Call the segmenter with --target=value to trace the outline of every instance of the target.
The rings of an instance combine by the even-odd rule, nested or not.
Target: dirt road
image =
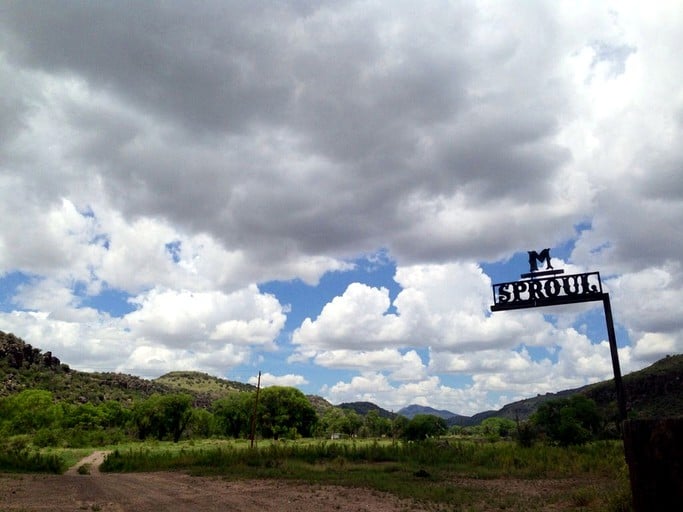
[[[295,484],[276,480],[231,481],[212,477],[196,477],[174,472],[115,474],[100,473],[97,467],[105,455],[101,451],[85,458],[63,475],[18,475],[0,474],[0,512],[13,511],[31,512],[36,511],[67,512],[77,511],[126,512],[223,512],[234,511],[285,512],[316,512],[327,510],[346,512],[376,511],[381,512],[399,512],[409,510],[421,510],[409,501],[402,501],[391,495],[368,490],[316,485]],[[90,475],[81,475],[77,470],[82,464],[90,464]]]

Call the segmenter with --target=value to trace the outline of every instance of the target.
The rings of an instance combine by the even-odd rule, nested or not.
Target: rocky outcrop
[[[44,353],[39,349],[33,347],[11,333],[5,333],[0,330],[0,362],[5,361],[10,368],[17,369],[35,367],[39,367],[53,369],[57,369],[63,371],[69,371],[68,365],[63,365],[57,357],[54,357],[50,351]]]

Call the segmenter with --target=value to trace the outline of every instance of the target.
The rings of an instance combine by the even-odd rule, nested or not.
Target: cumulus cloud
[[[275,375],[267,372],[260,375],[260,383],[261,387],[278,386],[300,387],[308,383],[305,377],[301,375],[290,374],[280,375]],[[248,383],[256,386],[259,382],[258,376],[253,376],[248,379]]]
[[[131,300],[138,305],[138,309],[126,316],[126,323],[133,335],[146,339],[162,339],[169,344],[181,346],[202,340],[217,340],[246,345],[257,345],[270,344],[277,335],[284,324],[285,318],[279,303],[274,297],[260,294],[255,286],[229,295],[218,292],[197,292],[162,290],[155,290]]]
[[[675,306],[680,303],[683,208],[682,182],[683,74],[675,48],[683,47],[682,10],[674,3],[647,5],[601,2],[585,4],[394,3],[345,1],[323,4],[293,2],[228,4],[210,1],[190,11],[182,1],[127,6],[97,2],[47,3],[39,9],[23,1],[5,5],[0,23],[0,277],[19,275],[24,281],[7,292],[0,328],[47,340],[85,367],[134,368],[147,374],[182,363],[207,368],[246,364],[261,351],[276,351],[284,363],[357,372],[359,380],[325,388],[334,396],[366,396],[372,386],[419,402],[442,392],[469,411],[487,389],[518,391],[513,376],[528,375],[536,389],[546,389],[554,377],[558,385],[601,378],[606,374],[604,342],[573,331],[580,307],[552,318],[537,312],[490,315],[490,280],[481,265],[507,261],[516,251],[544,247],[569,247],[566,267],[600,270],[614,302],[615,316],[632,341],[622,350],[628,365],[641,365],[682,348],[683,332]],[[353,259],[382,250],[396,263],[395,288],[356,281],[290,326],[279,299],[260,292],[257,286],[274,281],[317,286],[329,272],[354,270]],[[122,313],[110,314],[94,300],[111,291],[131,299]],[[473,375],[467,397],[431,372]],[[555,350],[555,357],[539,358],[541,352]]]
[[[357,401],[369,401],[375,403],[380,403],[389,410],[396,411],[408,404],[416,404],[455,411],[461,414],[473,414],[481,411],[489,405],[486,392],[469,387],[465,388],[456,388],[444,385],[436,375],[417,381],[394,385],[383,375],[379,373],[367,373],[353,378],[348,382],[338,382],[331,386],[325,386],[322,390],[323,394],[333,403],[339,403]]]
[[[502,204],[514,211],[515,223],[506,227],[508,244],[544,208],[543,233],[558,239],[557,221],[571,222],[572,213],[552,206],[559,200],[553,185],[570,154],[554,141],[571,96],[561,63],[568,52],[581,48],[582,40],[563,41],[553,36],[554,14],[545,8],[527,8],[503,34],[491,38],[498,14],[469,6],[451,6],[434,18],[434,5],[417,11],[406,4],[388,12],[380,4],[323,6],[302,11],[294,4],[243,7],[238,14],[211,2],[195,16],[187,16],[182,5],[171,3],[135,12],[110,6],[77,4],[50,14],[50,9],[29,13],[19,4],[7,9],[5,42],[11,64],[48,77],[55,85],[30,116],[33,129],[54,140],[57,126],[74,142],[59,145],[59,160],[75,181],[93,173],[109,200],[128,216],[162,217],[191,231],[207,230],[228,247],[236,244],[268,262],[305,255],[350,254],[384,245],[388,231],[407,234],[388,241],[398,258],[444,258],[446,253],[501,255],[491,244],[493,233],[502,234],[493,206]],[[546,41],[539,45],[521,36],[531,25]],[[505,81],[492,80],[492,69],[504,70]],[[517,208],[519,196],[531,207]],[[466,220],[458,228],[450,229],[456,219]],[[266,23],[276,15],[278,24]]]
[[[115,370],[149,377],[157,377],[170,371],[193,369],[207,371],[213,374],[223,374],[227,368],[231,368],[249,362],[250,352],[248,348],[228,344],[218,345],[205,342],[192,344],[186,349],[174,349],[158,344],[150,344],[137,342],[135,347],[125,360]]]
[[[306,319],[294,333],[292,339],[302,355],[312,357],[319,350],[327,350],[335,347],[358,351],[391,347],[398,349],[409,346],[426,348],[430,347],[457,352],[472,350],[482,350],[488,347],[508,347],[524,342],[530,345],[543,344],[543,336],[549,329],[539,314],[502,315],[492,316],[489,312],[491,297],[490,280],[475,263],[453,263],[442,265],[423,265],[397,268],[396,279],[402,289],[392,304],[387,290],[374,288],[358,283],[351,284],[341,296],[336,297],[324,307],[317,319]],[[396,313],[388,312],[391,306],[395,307]]]

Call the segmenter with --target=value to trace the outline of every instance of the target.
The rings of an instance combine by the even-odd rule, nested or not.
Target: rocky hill
[[[315,395],[306,395],[306,396],[318,415],[321,416],[328,410],[335,406],[329,402],[322,397]]]
[[[182,392],[190,394],[194,397],[194,402],[196,406],[206,407],[210,406],[212,402],[231,393],[247,391],[255,391],[257,387],[252,385],[224,379],[200,372],[194,371],[175,371],[163,375],[153,380],[153,382],[160,385],[178,392]]]
[[[349,403],[343,403],[337,406],[343,409],[352,410],[359,414],[359,415],[364,416],[371,411],[376,411],[380,417],[392,419],[397,415],[394,413],[386,410],[380,407],[373,403],[369,402],[351,402]]]
[[[623,381],[629,417],[635,418],[683,416],[683,354],[668,356],[639,371],[628,374],[623,377]],[[616,403],[616,393],[613,379],[587,386],[579,391],[600,404],[607,405]]]
[[[626,375],[622,377],[629,418],[668,417],[683,416],[683,354],[666,357],[641,370]],[[449,425],[469,426],[478,424],[485,419],[491,417],[500,417],[516,420],[523,420],[531,416],[541,404],[547,401],[571,396],[580,393],[595,401],[606,416],[617,416],[616,389],[613,379],[579,388],[550,393],[511,403],[496,411],[484,411],[473,416],[447,419]]]
[[[100,403],[107,400],[127,402],[156,393],[186,392],[192,395],[196,406],[207,406],[214,400],[228,393],[256,390],[253,385],[217,378],[201,372],[172,372],[153,380],[117,373],[92,373],[73,370],[48,351],[44,353],[14,335],[0,331],[0,397],[20,392],[25,389],[44,389],[52,392],[56,399],[77,403]],[[683,355],[674,355],[665,358],[646,368],[623,377],[630,417],[668,417],[683,416]],[[616,395],[613,379],[580,388],[541,395],[509,404],[496,411],[485,411],[469,417],[445,411],[413,406],[398,411],[407,417],[412,413],[435,414],[446,418],[449,425],[469,426],[478,424],[486,418],[494,416],[523,420],[529,417],[543,402],[582,393],[594,400],[607,415],[616,414]],[[369,402],[342,403],[338,407],[354,410],[363,416],[373,409],[382,417],[393,418],[396,414]],[[310,395],[309,399],[319,414],[334,406],[321,397]]]
[[[183,386],[171,386],[167,380],[149,380],[131,375],[109,372],[81,372],[72,369],[48,352],[43,352],[10,333],[0,332],[0,397],[20,392],[25,389],[44,389],[52,392],[56,399],[74,403],[89,403],[96,404],[109,400],[116,400],[126,403],[138,398],[148,397],[155,393],[165,393],[178,392]],[[194,393],[188,390],[194,397],[198,406],[210,399],[200,393]],[[249,386],[243,384],[237,383],[241,386]]]

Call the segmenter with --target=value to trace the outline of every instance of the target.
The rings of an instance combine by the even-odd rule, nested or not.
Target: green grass
[[[67,469],[75,465],[78,461],[92,453],[95,450],[91,448],[80,448],[76,449],[70,448],[56,448],[53,447],[49,448],[44,448],[40,450],[40,453],[46,456],[53,456],[62,460],[64,468]]]
[[[612,477],[617,476],[621,468],[625,466],[622,445],[617,442],[599,442],[579,447],[562,447],[539,445],[529,448],[522,448],[511,442],[481,443],[462,441],[450,443],[428,443],[329,441],[265,442],[251,450],[247,441],[206,441],[195,443],[147,443],[116,448],[102,469],[112,471],[141,471],[187,469],[195,471],[220,472],[241,465],[254,468],[282,467],[295,462],[309,466],[363,464],[398,464],[414,472],[426,467],[430,473],[446,472],[468,478],[565,478],[578,475]]]
[[[393,494],[428,510],[470,511],[493,510],[540,512],[550,507],[559,511],[631,512],[630,491],[622,444],[618,442],[598,442],[583,446],[563,448],[538,444],[530,448],[522,448],[511,442],[486,443],[455,439],[417,443],[366,440],[324,441],[309,439],[293,441],[261,441],[252,449],[248,440],[224,440],[215,439],[176,443],[152,441],[104,447],[113,451],[100,469],[111,472],[154,471],[185,471],[195,475],[218,476],[229,479],[271,478],[316,485],[335,485],[349,488],[360,487]],[[60,473],[90,453],[92,449],[46,448],[38,451],[30,447],[22,437],[7,445],[0,453],[0,471],[39,472]],[[543,494],[533,493],[539,486],[543,488]]]
[[[0,448],[0,471],[7,472],[63,473],[67,468],[63,459],[56,455],[48,453],[43,453],[38,450],[34,449],[22,437],[18,436],[15,439],[4,441]]]
[[[196,475],[218,475],[232,479],[255,478],[278,478],[314,484],[370,488],[439,508],[455,503],[474,507],[495,503],[500,510],[541,511],[550,503],[559,502],[567,504],[566,510],[592,510],[610,512],[625,512],[630,499],[622,445],[616,442],[601,442],[581,447],[564,448],[540,445],[524,449],[513,443],[477,443],[468,441],[423,443],[375,442],[352,441],[336,442],[307,440],[294,442],[263,442],[251,450],[247,442],[222,441],[172,444],[168,443],[144,444],[114,451],[100,468],[104,471],[131,471],[184,470]],[[540,499],[536,497],[506,492],[492,492],[487,483],[513,479],[527,481],[540,480],[558,482],[558,490]],[[452,508],[448,510],[471,510],[466,508]]]

